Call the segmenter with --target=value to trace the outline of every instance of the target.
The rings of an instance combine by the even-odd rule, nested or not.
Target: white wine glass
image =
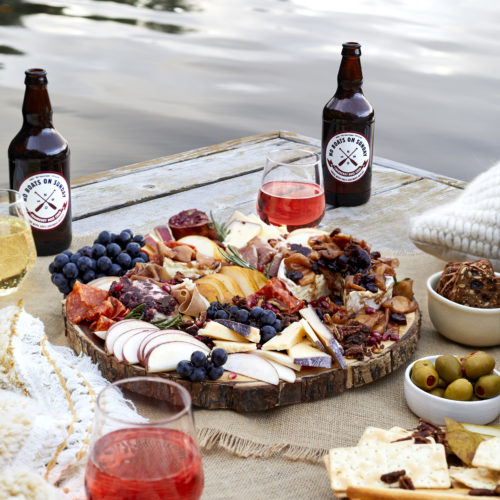
[[[20,193],[14,190],[6,189],[0,189],[0,296],[8,295],[17,291],[20,286],[34,266],[36,258],[36,250],[26,209],[25,204]]]

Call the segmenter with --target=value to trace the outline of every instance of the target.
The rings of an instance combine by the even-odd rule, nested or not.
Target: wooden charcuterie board
[[[220,380],[194,383],[181,378],[174,372],[157,373],[152,376],[176,380],[191,393],[193,405],[208,409],[230,409],[240,412],[262,411],[277,407],[322,399],[342,393],[346,390],[366,385],[391,373],[406,363],[416,349],[420,331],[421,314],[419,310],[407,315],[407,325],[400,327],[400,340],[396,342],[386,342],[384,348],[380,353],[362,361],[349,360],[346,371],[340,368],[322,369],[305,368],[298,372],[296,381],[292,383],[282,381],[276,386],[238,375],[235,379],[230,379],[227,371]],[[148,375],[141,365],[128,365],[105,353],[103,341],[92,334],[88,328],[73,324],[66,319],[66,334],[68,343],[78,354],[83,353],[91,357],[98,365],[104,377],[111,381],[132,377]],[[154,394],[160,400],[168,395]]]

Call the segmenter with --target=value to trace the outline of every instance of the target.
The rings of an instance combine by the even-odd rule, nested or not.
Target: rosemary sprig
[[[142,320],[144,316],[143,308],[144,309],[146,305],[147,304],[143,303],[137,306],[131,310],[128,314],[124,316],[124,319],[137,319]]]
[[[212,212],[211,210],[210,212],[210,218],[217,232],[220,241],[224,241],[224,240],[227,236],[229,232],[227,226],[227,222],[223,223],[216,221]]]
[[[174,316],[173,317],[155,321],[150,322],[160,329],[167,329],[172,328],[177,329],[179,328],[182,321],[182,314],[178,314]]]
[[[240,267],[249,269],[254,270],[258,270],[240,255],[237,249],[228,244],[226,251],[219,248],[219,252],[222,254],[225,259],[234,264]]]

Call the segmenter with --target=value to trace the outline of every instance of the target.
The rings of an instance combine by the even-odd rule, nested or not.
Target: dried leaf
[[[478,434],[468,431],[463,425],[446,417],[445,421],[447,430],[446,433],[446,438],[450,451],[456,455],[465,465],[471,465],[473,459],[478,446],[484,439]]]

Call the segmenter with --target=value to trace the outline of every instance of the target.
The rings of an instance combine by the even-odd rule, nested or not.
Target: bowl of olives
[[[429,316],[436,330],[445,337],[455,342],[469,346],[482,347],[500,345],[500,308],[489,308],[471,307],[454,302],[436,292],[436,287],[441,277],[442,271],[430,276],[427,281],[427,292]],[[499,272],[494,275],[500,276]]]
[[[479,424],[487,424],[496,419],[500,414],[500,372],[495,369],[495,358],[483,351],[476,351],[464,357],[449,355],[435,355],[422,358],[410,364],[405,371],[404,392],[408,406],[413,413],[420,417],[440,425],[444,424],[444,418],[448,417],[460,422]]]

